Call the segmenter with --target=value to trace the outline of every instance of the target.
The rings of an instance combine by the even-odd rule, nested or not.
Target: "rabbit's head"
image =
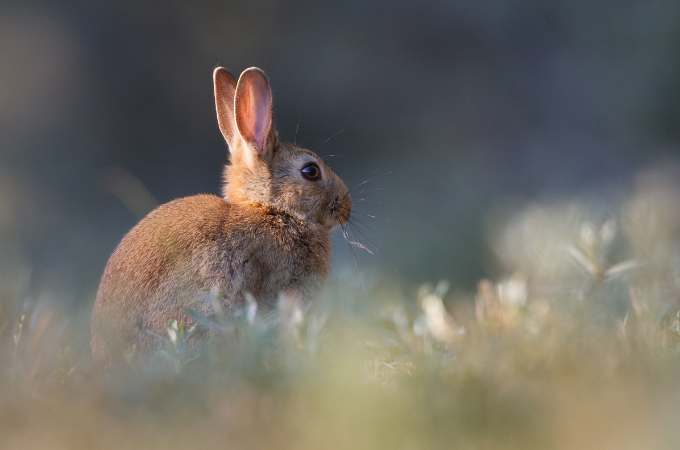
[[[288,143],[280,142],[272,121],[272,94],[269,82],[263,71],[257,68],[249,68],[242,72],[238,81],[225,68],[217,67],[213,74],[216,109],[219,128],[229,146],[231,157],[225,172],[224,196],[232,204],[262,204],[282,210],[303,220],[319,224],[329,228],[348,221],[351,210],[351,199],[347,188],[342,180],[313,152]]]

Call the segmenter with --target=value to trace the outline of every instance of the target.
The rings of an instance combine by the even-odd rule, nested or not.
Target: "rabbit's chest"
[[[247,294],[252,294],[260,303],[273,304],[282,291],[295,291],[306,297],[313,295],[327,275],[330,255],[330,242],[327,236],[319,235],[300,228],[272,228],[263,227],[263,232],[245,246],[247,251],[231,251],[224,280],[226,290],[234,300],[239,301]]]

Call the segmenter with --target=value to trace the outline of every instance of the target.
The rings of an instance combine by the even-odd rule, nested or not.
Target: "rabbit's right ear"
[[[216,110],[219,129],[227,143],[231,148],[234,137],[237,132],[234,111],[235,97],[237,82],[234,76],[223,67],[216,67],[213,73],[214,93]]]

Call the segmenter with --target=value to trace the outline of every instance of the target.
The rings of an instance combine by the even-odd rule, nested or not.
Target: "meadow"
[[[141,366],[124,366],[102,375],[91,366],[87,344],[87,312],[75,313],[50,302],[27,299],[22,293],[20,277],[5,278],[0,306],[0,449],[201,449],[205,448],[364,449],[673,449],[680,443],[680,257],[680,186],[672,175],[642,174],[634,188],[605,205],[583,198],[525,205],[491,219],[488,242],[497,258],[494,278],[480,280],[476,290],[462,289],[437,279],[419,286],[384,278],[374,282],[356,283],[357,272],[337,275],[314,304],[306,308],[282,304],[277,311],[262,311],[254,298],[237,310],[212,319],[195,315],[196,325],[213,331],[211,339],[197,350],[188,351],[185,344],[195,329],[183,329],[169,322],[165,347]]]

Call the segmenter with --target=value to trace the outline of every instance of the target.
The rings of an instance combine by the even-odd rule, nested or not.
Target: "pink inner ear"
[[[239,131],[243,138],[255,146],[260,153],[264,151],[271,126],[272,104],[272,96],[269,84],[264,74],[258,69],[249,69],[242,74],[237,87],[236,100],[236,120]]]

